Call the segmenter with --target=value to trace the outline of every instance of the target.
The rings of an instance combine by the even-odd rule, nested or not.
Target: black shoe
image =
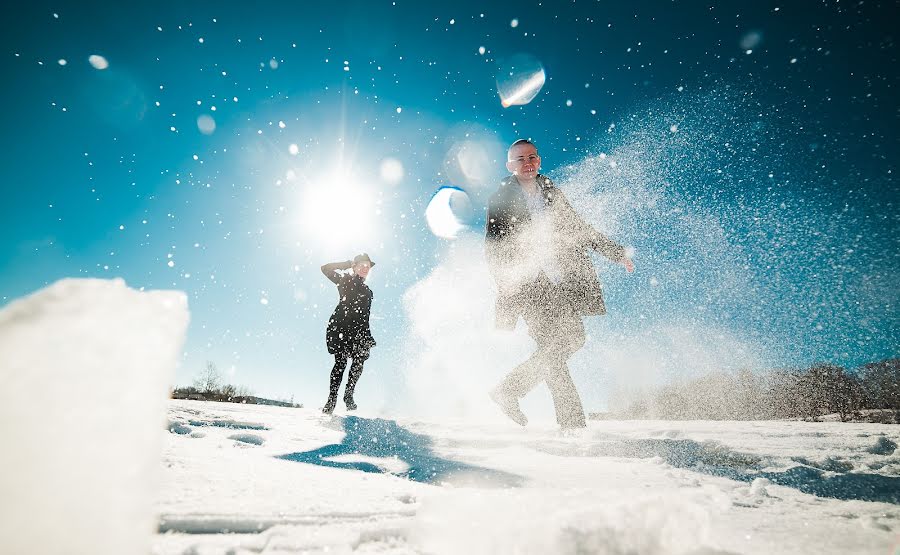
[[[528,421],[526,416],[522,412],[519,406],[518,399],[512,395],[500,389],[495,389],[488,394],[494,402],[497,403],[505,415],[521,426],[526,426]]]
[[[322,410],[323,413],[328,414],[332,414],[334,410],[336,403],[336,398],[329,397],[329,398]]]
[[[352,411],[357,409],[357,405],[356,404],[352,398],[345,397],[344,400],[346,407],[348,411]]]

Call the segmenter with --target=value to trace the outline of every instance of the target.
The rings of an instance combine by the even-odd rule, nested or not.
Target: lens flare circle
[[[455,239],[460,231],[468,227],[466,221],[470,219],[472,214],[472,204],[467,193],[458,187],[442,187],[434,194],[425,211],[426,221],[430,229],[436,236],[447,239]]]
[[[401,162],[397,159],[388,157],[383,160],[380,165],[380,176],[383,181],[394,186],[401,181],[405,174],[404,168]]]
[[[509,59],[501,66],[497,76],[497,88],[503,107],[528,104],[535,98],[542,88],[546,81],[545,71],[540,61],[528,54],[517,54]]]
[[[460,147],[456,156],[460,169],[469,182],[481,183],[489,179],[493,174],[492,170],[494,165],[486,149],[480,144],[473,141],[466,141]]]
[[[197,118],[197,126],[199,130],[202,134],[209,135],[213,134],[216,128],[216,123],[213,117],[205,114],[201,115]]]

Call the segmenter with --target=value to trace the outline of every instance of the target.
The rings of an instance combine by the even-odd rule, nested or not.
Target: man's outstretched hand
[[[628,273],[632,273],[634,270],[634,264],[632,260],[630,258],[626,257],[623,261],[622,263]]]

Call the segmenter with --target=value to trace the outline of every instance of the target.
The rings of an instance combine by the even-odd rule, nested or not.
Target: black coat
[[[371,333],[369,322],[373,293],[361,277],[354,275],[344,275],[337,272],[334,266],[330,264],[322,267],[323,274],[336,284],[339,294],[339,302],[329,320],[326,332],[326,343],[329,353],[334,354],[354,351],[361,348],[366,349],[374,347],[376,343]]]

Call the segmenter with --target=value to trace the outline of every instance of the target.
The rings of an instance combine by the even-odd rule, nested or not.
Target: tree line
[[[187,399],[254,404],[262,404],[295,407],[303,407],[293,403],[293,398],[289,401],[274,400],[256,397],[248,387],[224,383],[220,373],[213,362],[208,361],[205,368],[194,381],[192,386],[178,387],[173,390],[172,397],[176,399]]]
[[[851,371],[835,364],[821,363],[802,369],[782,369],[763,372],[744,370],[733,372],[717,372],[688,380],[669,384],[624,402],[613,414],[622,418],[651,418],[681,420],[697,419],[719,420],[819,419],[824,415],[837,413],[842,421],[862,419],[900,423],[900,359],[894,358],[868,364]]]

